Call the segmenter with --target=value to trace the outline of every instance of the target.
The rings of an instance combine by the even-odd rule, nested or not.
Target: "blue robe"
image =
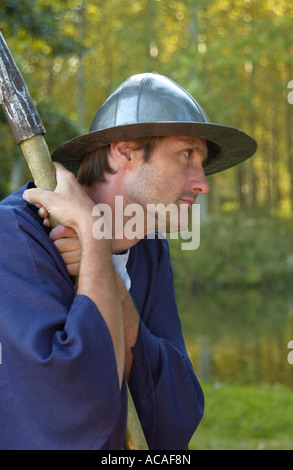
[[[0,375],[0,449],[123,449],[127,410],[127,398],[125,382],[120,391],[112,341],[107,326],[95,304],[87,296],[77,295],[60,254],[48,236],[48,229],[44,228],[35,208],[22,199],[22,194],[29,184],[0,203],[0,340],[1,352]],[[203,395],[185,348],[174,295],[173,277],[167,240],[158,238],[142,240],[130,250],[127,268],[131,281],[131,294],[140,316],[139,336],[133,350],[134,358],[129,385],[150,449],[185,449],[203,414]]]

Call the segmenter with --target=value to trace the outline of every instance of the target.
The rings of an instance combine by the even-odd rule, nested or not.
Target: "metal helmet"
[[[95,149],[113,142],[151,136],[190,136],[208,140],[209,157],[205,169],[206,176],[229,168],[245,160],[253,155],[257,148],[256,141],[240,130],[210,122],[200,105],[195,101],[189,93],[169,78],[158,74],[146,73],[132,76],[123,83],[111,94],[98,111],[88,133],[77,137],[64,144],[55,151],[52,156],[53,160],[60,162],[75,173],[85,155]]]

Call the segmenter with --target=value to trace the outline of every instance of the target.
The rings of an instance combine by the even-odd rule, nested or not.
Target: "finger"
[[[51,227],[51,223],[49,218],[45,218],[43,221],[43,225],[47,227]]]
[[[64,239],[59,239],[53,242],[58,250],[61,254],[73,252],[74,253],[80,250],[80,243],[78,238],[62,238]],[[80,254],[79,257],[80,259]]]
[[[43,219],[43,225],[50,228],[51,224],[49,217],[49,214],[47,210],[42,206],[41,206],[38,204],[36,204],[37,208],[38,206],[40,207],[38,211],[38,215]]]
[[[56,169],[56,172],[67,172],[71,173],[70,171],[66,169],[64,165],[63,165],[59,162],[53,162],[54,165]]]
[[[42,206],[41,206],[38,211],[38,215],[42,218],[44,219],[48,218],[48,211]]]
[[[80,264],[78,263],[74,264],[71,264],[66,266],[69,274],[71,276],[78,276],[79,272]]]
[[[56,170],[56,175],[57,185],[55,191],[57,191],[58,192],[60,185],[70,185],[72,181],[73,182],[77,182],[74,174],[68,170],[61,164],[58,162],[54,162],[54,163]]]
[[[61,253],[63,260],[67,267],[70,265],[77,264],[79,264],[81,256],[81,252],[80,249],[78,249],[74,251],[65,252],[61,252]]]
[[[62,224],[60,224],[57,226],[51,231],[50,236],[51,240],[55,242],[56,240],[64,238],[76,238],[77,236],[76,232],[73,229]]]

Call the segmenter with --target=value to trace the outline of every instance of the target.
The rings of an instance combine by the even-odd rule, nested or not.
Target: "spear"
[[[30,170],[36,186],[45,190],[54,191],[56,184],[56,172],[44,136],[46,132],[44,126],[36,109],[23,79],[17,67],[1,32],[0,33],[0,101],[14,137],[17,144],[19,144]],[[132,398],[127,385],[128,399],[128,410],[125,443],[126,448],[130,450],[147,450],[147,445]],[[59,223],[50,216],[51,227],[54,227]]]
[[[0,101],[16,142],[20,146],[32,174],[36,186],[53,192],[56,186],[55,168],[50,155],[44,136],[46,132],[39,115],[34,105],[21,75],[13,59],[1,32],[0,33]],[[54,220],[53,225],[57,225]]]

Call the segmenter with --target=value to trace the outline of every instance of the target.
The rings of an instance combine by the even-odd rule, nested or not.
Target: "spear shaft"
[[[44,137],[45,129],[28,91],[24,81],[15,63],[1,32],[0,33],[0,101],[16,142],[20,145],[37,187],[48,190],[54,191],[56,184],[55,169]]]
[[[0,101],[16,142],[21,148],[24,156],[31,172],[36,186],[49,191],[54,191],[56,184],[56,172],[44,136],[46,132],[42,122],[33,102],[23,79],[18,69],[1,32],[0,33]],[[125,443],[126,448],[130,450],[147,450],[147,444],[137,414],[128,386],[127,385],[128,399],[128,410]],[[50,216],[51,227],[55,226],[59,223]]]

